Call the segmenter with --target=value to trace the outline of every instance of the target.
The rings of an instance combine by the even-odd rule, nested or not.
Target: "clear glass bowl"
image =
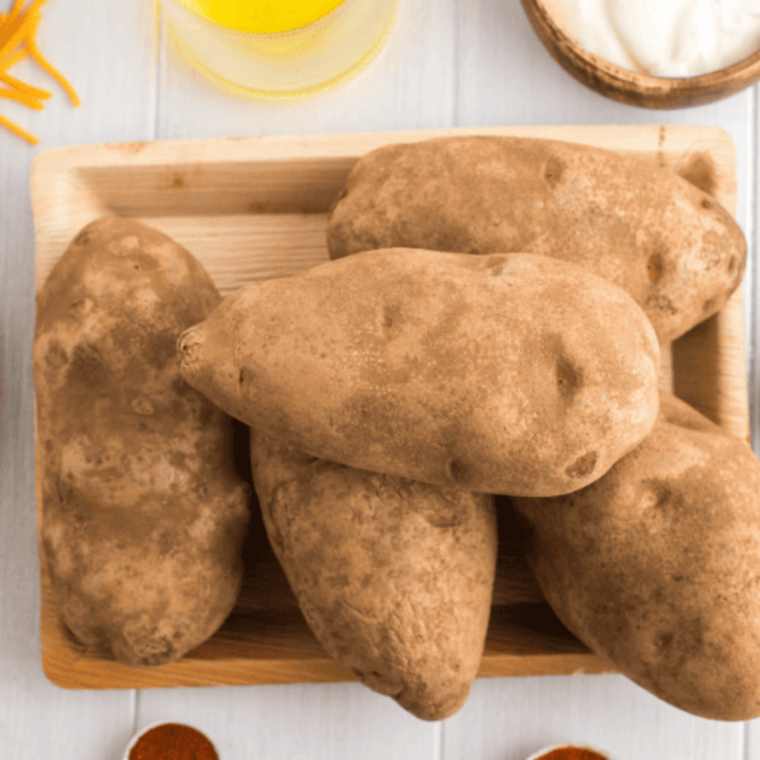
[[[211,21],[188,8],[181,0],[161,0],[171,38],[190,64],[215,84],[232,93],[253,98],[277,100],[303,98],[334,87],[359,72],[381,49],[392,29],[399,0],[345,0],[332,11],[311,23],[289,31],[263,34],[235,30]]]

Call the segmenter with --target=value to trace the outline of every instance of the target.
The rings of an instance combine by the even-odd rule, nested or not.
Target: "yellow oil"
[[[271,34],[292,31],[309,25],[336,9],[345,0],[181,0],[186,7],[200,16],[224,27],[238,31],[259,34]]]

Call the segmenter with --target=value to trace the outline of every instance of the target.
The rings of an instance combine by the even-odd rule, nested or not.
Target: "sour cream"
[[[561,7],[561,22],[566,30],[584,49],[626,69],[663,77],[688,77],[712,72],[735,63],[760,49],[760,0],[560,0],[554,0]]]

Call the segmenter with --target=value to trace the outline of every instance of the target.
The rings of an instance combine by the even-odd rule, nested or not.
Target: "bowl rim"
[[[628,70],[586,50],[557,23],[546,7],[544,0],[520,0],[531,24],[544,45],[565,70],[584,84],[609,97],[630,104],[653,108],[677,108],[701,105],[733,95],[760,80],[760,49],[735,63],[712,72],[690,77],[664,77]]]
[[[203,735],[209,741],[217,755],[221,758],[217,745],[205,731],[193,725],[182,720],[166,719],[155,721],[145,725],[134,733],[129,742],[123,754],[122,760],[129,760],[130,753],[140,738],[149,731],[160,726],[167,725],[180,725],[194,730]]]
[[[562,742],[547,746],[530,755],[526,760],[540,760],[545,755],[554,750],[571,748],[576,749],[588,750],[596,753],[607,760],[614,760],[614,758],[607,752],[596,747],[584,743],[566,742]]]

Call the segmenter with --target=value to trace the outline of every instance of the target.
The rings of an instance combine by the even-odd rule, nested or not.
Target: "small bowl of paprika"
[[[208,737],[199,730],[184,724],[173,722],[162,722],[149,725],[134,736],[127,748],[123,760],[219,760],[219,756],[214,745]]]
[[[613,760],[610,755],[606,753],[586,745],[564,744],[559,744],[545,748],[538,752],[530,756],[527,760]]]

